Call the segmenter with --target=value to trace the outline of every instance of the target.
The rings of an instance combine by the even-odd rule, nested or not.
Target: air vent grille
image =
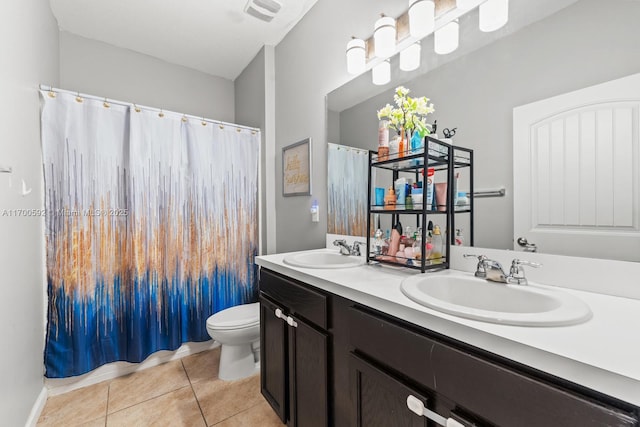
[[[259,19],[266,22],[270,22],[281,9],[282,5],[278,0],[249,0],[245,8],[246,13]]]

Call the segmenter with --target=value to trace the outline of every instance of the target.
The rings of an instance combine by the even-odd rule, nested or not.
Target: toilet
[[[258,368],[260,329],[260,313],[259,302],[231,307],[214,314],[207,319],[206,326],[208,333],[213,339],[221,344],[221,351],[218,378],[225,380],[234,380],[243,378],[255,373]]]

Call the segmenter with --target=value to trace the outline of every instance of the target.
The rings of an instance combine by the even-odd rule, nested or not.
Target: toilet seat
[[[228,330],[241,329],[256,326],[258,326],[260,321],[260,310],[259,303],[253,303],[249,304],[244,304],[225,309],[209,317],[206,322],[207,329],[224,330]]]

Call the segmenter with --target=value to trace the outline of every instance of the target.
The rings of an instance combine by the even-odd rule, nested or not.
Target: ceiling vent
[[[270,22],[280,10],[282,6],[281,2],[277,0],[249,0],[244,10],[246,13],[266,22]]]

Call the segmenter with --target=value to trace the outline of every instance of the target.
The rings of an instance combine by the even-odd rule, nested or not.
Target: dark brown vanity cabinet
[[[327,296],[286,278],[262,269],[260,281],[261,362],[261,392],[281,419],[291,427],[329,426],[328,391],[328,353],[329,345],[327,331]]]
[[[461,342],[449,338],[349,300],[262,268],[260,283],[261,319],[261,392],[283,421],[290,426],[343,426],[371,427],[422,426],[435,427],[440,425],[414,412],[428,412],[449,426],[570,427],[638,426],[639,408]]]
[[[375,425],[363,421],[385,416],[390,409],[405,417],[413,416],[412,421],[398,425],[426,425],[422,419],[410,411],[407,405],[407,397],[412,396],[423,401],[425,407],[442,417],[454,419],[460,426],[497,426],[568,427],[637,426],[637,408],[617,408],[588,396],[575,393],[560,384],[552,384],[542,378],[536,378],[521,372],[514,366],[509,366],[506,360],[494,361],[483,355],[451,345],[400,321],[358,306],[349,308],[350,341],[353,347],[352,377],[360,379],[352,383],[352,393],[357,394],[354,421],[358,426]],[[377,394],[388,393],[387,404],[374,404],[370,393],[362,384],[362,378],[377,377],[376,386],[368,388],[380,390]],[[365,411],[369,413],[365,419],[361,414]]]

